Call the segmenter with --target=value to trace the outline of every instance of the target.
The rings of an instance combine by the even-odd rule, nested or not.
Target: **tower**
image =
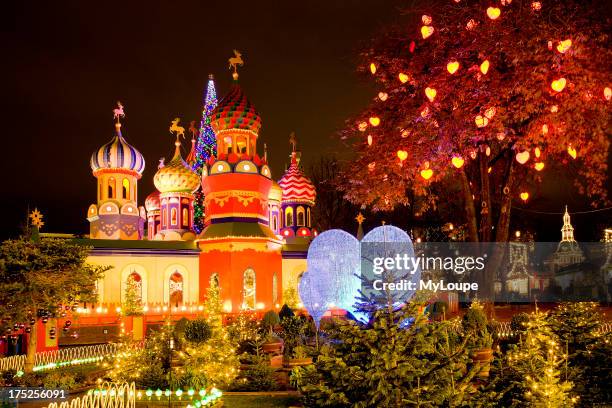
[[[571,224],[570,216],[567,209],[567,205],[565,208],[565,212],[563,216],[563,225],[561,230],[562,234],[562,242],[575,242],[574,235],[574,229],[572,225]]]
[[[144,234],[145,210],[137,207],[137,182],[141,177],[145,164],[144,159],[140,152],[126,142],[121,132],[120,117],[124,116],[122,104],[118,103],[119,107],[114,110],[115,126],[115,133],[111,141],[101,147],[91,155],[90,164],[93,174],[97,180],[97,203],[90,205],[87,214],[87,218],[90,223],[90,238],[95,239],[118,239],[135,240],[142,239]]]
[[[279,184],[282,189],[282,201],[281,206],[283,222],[283,227],[280,234],[285,238],[296,237],[309,237],[316,235],[316,231],[312,229],[312,208],[315,202],[316,192],[314,186],[308,177],[305,176],[299,166],[299,158],[301,155],[296,150],[296,146],[297,142],[293,133],[289,141],[292,145],[291,164],[279,181]]]
[[[175,144],[175,152],[173,158],[166,164],[160,167],[154,177],[154,184],[159,192],[160,210],[161,217],[158,232],[153,237],[157,240],[192,240],[196,237],[193,231],[193,210],[194,192],[199,188],[199,177],[182,158],[180,151],[181,144],[179,138],[185,130],[178,126],[178,119],[174,119],[171,131],[175,128],[177,138]]]
[[[228,94],[221,100],[211,116],[211,125],[216,134],[217,154],[209,159],[202,169],[202,191],[205,197],[205,227],[197,241],[201,250],[200,267],[200,297],[204,296],[206,286],[218,283],[226,312],[237,312],[242,309],[257,309],[272,308],[280,300],[282,292],[282,271],[281,242],[269,227],[268,199],[272,183],[271,172],[266,160],[257,154],[257,141],[261,124],[261,118],[238,84],[238,75],[234,71],[234,82]]]

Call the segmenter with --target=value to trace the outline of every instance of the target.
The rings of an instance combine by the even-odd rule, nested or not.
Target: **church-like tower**
[[[271,172],[266,160],[257,154],[257,141],[261,124],[261,118],[238,84],[236,72],[231,90],[221,101],[211,116],[211,125],[216,135],[217,155],[209,159],[202,169],[202,187],[205,198],[205,227],[198,239],[198,244],[202,252],[200,260],[200,296],[204,297],[209,284],[220,285],[225,312],[237,312],[243,309],[270,309],[280,302],[282,291],[282,273],[281,242],[269,225],[269,214],[268,199],[272,185]]]
[[[115,134],[111,140],[91,155],[90,164],[93,174],[97,179],[97,203],[90,205],[87,214],[87,218],[90,223],[90,238],[95,239],[116,239],[135,240],[142,239],[144,235],[145,209],[137,207],[137,182],[141,177],[145,164],[144,159],[140,152],[126,142],[121,132],[121,124],[118,117],[123,116],[123,107],[119,104],[119,108],[115,110]]]
[[[177,139],[175,143],[175,152],[173,158],[166,164],[160,167],[154,177],[154,183],[160,194],[159,199],[160,222],[159,228],[154,237],[157,240],[192,240],[196,237],[193,231],[193,209],[194,193],[199,187],[199,177],[183,159],[180,152],[181,144],[177,133]]]
[[[316,235],[316,231],[312,228],[312,208],[315,204],[316,192],[315,188],[309,178],[304,175],[299,165],[299,152],[296,151],[296,142],[295,137],[293,133],[290,140],[293,146],[290,165],[278,183],[282,189],[282,201],[281,206],[283,225],[281,235],[285,238],[296,237],[311,237]]]
[[[561,242],[575,242],[574,235],[574,229],[572,225],[571,224],[570,215],[568,212],[567,205],[565,208],[565,212],[563,216],[563,225],[561,230],[562,234],[562,237]]]

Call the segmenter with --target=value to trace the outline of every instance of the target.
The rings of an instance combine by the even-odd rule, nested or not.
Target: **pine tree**
[[[142,300],[140,296],[141,291],[140,284],[131,276],[127,279],[126,287],[124,293],[124,300],[122,303],[122,311],[125,316],[134,316],[143,314],[143,309]]]
[[[470,383],[478,368],[468,369],[469,359],[466,340],[457,335],[449,322],[429,322],[420,311],[421,303],[410,302],[398,310],[385,308],[375,311],[369,325],[362,326],[352,321],[336,321],[336,329],[330,329],[330,343],[324,345],[315,365],[297,368],[292,375],[292,381],[297,384],[304,397],[305,407],[419,407],[458,406],[469,401],[471,389]]]
[[[196,146],[196,160],[193,166],[193,170],[200,174],[203,166],[208,159],[216,154],[216,139],[215,134],[210,124],[210,115],[217,105],[217,99],[214,79],[211,73],[209,78],[203,106],[202,117],[200,124],[199,135]],[[195,194],[194,211],[194,229],[198,234],[203,229],[204,207],[204,195],[200,188]]]

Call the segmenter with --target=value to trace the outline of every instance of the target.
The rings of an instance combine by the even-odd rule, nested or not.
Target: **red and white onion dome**
[[[145,207],[147,212],[155,211],[160,210],[160,193],[157,191],[155,191],[150,194],[149,194],[145,200]]]
[[[174,156],[171,161],[166,164],[157,171],[154,177],[154,184],[160,193],[164,193],[175,192],[192,194],[199,188],[200,178],[181,157],[180,152],[180,141],[175,143],[176,148]]]
[[[315,188],[312,182],[303,174],[298,165],[295,151],[292,155],[291,165],[287,170],[278,183],[282,189],[282,202],[286,203],[293,202],[314,205],[316,194]]]
[[[101,147],[91,155],[90,165],[94,175],[101,170],[123,170],[134,173],[139,179],[145,167],[145,161],[141,153],[131,145],[126,142],[121,133],[121,124],[116,122],[115,126],[116,130],[113,139]]]
[[[249,130],[257,135],[261,127],[261,118],[254,106],[250,102],[238,84],[234,83],[229,93],[220,101],[218,105],[211,114],[211,126],[216,134],[225,130],[236,129]]]

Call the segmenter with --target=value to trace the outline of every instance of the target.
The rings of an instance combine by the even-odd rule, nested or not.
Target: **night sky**
[[[139,185],[139,205],[154,188],[152,180],[160,156],[171,157],[174,139],[168,132],[170,120],[178,115],[186,128],[190,120],[200,120],[202,100],[208,74],[214,74],[219,98],[227,92],[232,78],[226,63],[234,48],[241,51],[246,64],[240,71],[240,84],[262,117],[259,150],[266,141],[275,179],[281,177],[289,152],[288,134],[295,130],[306,167],[320,155],[342,149],[333,133],[343,126],[344,120],[366,106],[376,91],[355,74],[358,50],[383,26],[400,21],[399,1],[321,0],[302,2],[260,1],[178,1],[94,2],[77,1],[45,2],[9,2],[4,5],[0,26],[3,62],[0,66],[3,98],[1,103],[3,192],[0,202],[0,239],[16,235],[28,208],[38,207],[45,215],[45,232],[87,233],[86,209],[96,198],[96,183],[89,167],[90,154],[113,137],[112,109],[118,99],[124,104],[126,116],[122,130],[125,138],[143,154],[148,164]],[[548,211],[560,211],[567,200],[576,210],[589,209],[585,201],[558,185],[536,208]],[[610,212],[581,216],[576,221],[590,231],[584,238],[599,238],[599,225],[610,220]],[[557,239],[561,216],[540,216],[553,226],[549,239]],[[190,146],[185,142],[184,156]]]

